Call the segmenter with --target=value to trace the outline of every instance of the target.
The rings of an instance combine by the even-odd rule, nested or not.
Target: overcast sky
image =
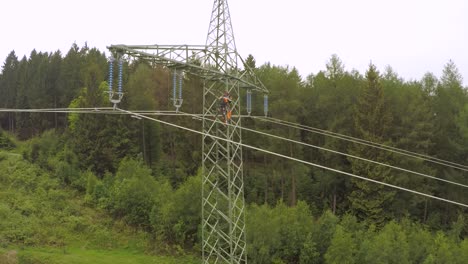
[[[464,85],[468,84],[468,0],[265,0],[229,0],[229,5],[238,52],[245,58],[249,53],[255,57],[258,65],[268,62],[277,65],[296,67],[303,77],[325,69],[325,65],[332,54],[336,53],[344,63],[346,70],[356,69],[363,73],[371,60],[382,71],[389,64],[402,78],[419,80],[428,71],[440,77],[444,65],[452,58],[464,78]],[[0,54],[1,66],[10,51],[14,49],[18,57],[29,54],[33,48],[39,51],[54,51],[60,49],[64,55],[75,41],[81,47],[87,41],[88,45],[104,51],[109,44],[205,44],[213,0],[134,0],[130,1],[112,0],[83,0],[79,1],[57,0],[1,0],[0,5]]]

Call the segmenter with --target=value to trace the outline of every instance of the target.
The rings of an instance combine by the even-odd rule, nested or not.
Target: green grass
[[[86,263],[103,264],[127,264],[131,263],[146,264],[154,263],[169,264],[190,264],[201,263],[201,261],[191,256],[182,257],[162,256],[154,256],[123,250],[102,250],[72,249],[42,248],[27,248],[18,252],[19,263],[30,264],[28,263],[41,264],[43,263],[58,264],[64,263],[69,264],[82,264]]]
[[[51,176],[45,171],[23,159],[23,157],[13,151],[0,150],[0,264],[10,263],[12,254],[17,257],[18,263],[31,264],[49,264],[100,263],[104,264],[133,263],[180,263],[184,264],[201,263],[200,259],[189,255],[184,257],[170,256],[156,256],[144,253],[155,249],[150,234],[127,225],[123,220],[115,219],[105,210],[90,206],[85,203],[84,194],[63,185],[60,180]]]

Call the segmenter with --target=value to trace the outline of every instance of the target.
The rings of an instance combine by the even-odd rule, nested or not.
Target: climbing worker
[[[219,98],[220,100],[220,112],[223,117],[225,124],[231,119],[231,97],[228,91],[225,91],[223,95]]]

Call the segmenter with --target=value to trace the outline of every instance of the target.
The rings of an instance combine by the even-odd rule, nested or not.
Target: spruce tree
[[[15,104],[16,92],[16,87],[18,72],[19,62],[17,56],[13,50],[6,59],[1,72],[0,79],[0,107],[7,108],[14,108]],[[4,113],[0,115],[0,119],[1,125],[7,129],[11,132],[14,130],[14,117],[13,113]]]
[[[372,63],[366,73],[367,84],[355,107],[354,119],[356,136],[362,139],[378,143],[383,143],[389,145],[385,138],[389,138],[388,133],[392,118],[391,114],[386,107],[386,102],[380,82],[379,72]],[[358,179],[351,179],[353,188],[348,198],[350,202],[352,211],[362,220],[366,220],[378,226],[382,226],[386,220],[391,217],[391,213],[387,210],[389,204],[393,199],[395,192],[382,185]],[[392,179],[392,174],[388,168],[363,161],[350,158],[353,173],[361,176],[380,181],[387,182]],[[350,152],[354,155],[381,162],[387,162],[390,156],[387,152],[380,151],[377,149],[355,144],[350,147]]]

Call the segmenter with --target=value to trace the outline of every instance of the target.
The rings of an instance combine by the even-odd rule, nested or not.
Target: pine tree
[[[61,86],[61,91],[60,95],[58,99],[58,103],[59,107],[67,107],[74,98],[78,95],[80,91],[85,85],[82,76],[82,70],[84,63],[83,54],[79,52],[79,47],[74,43],[63,59],[61,66],[59,82]]]
[[[356,136],[363,139],[378,143],[387,143],[385,138],[389,138],[388,131],[391,124],[392,117],[390,113],[386,108],[386,102],[380,82],[379,74],[375,66],[372,63],[366,73],[367,83],[362,95],[358,100],[355,110],[354,120],[355,124]],[[358,179],[352,179],[353,189],[348,199],[351,203],[351,210],[355,212],[356,216],[361,219],[380,226],[391,216],[387,209],[395,194],[395,192],[381,185]],[[371,164],[370,163],[350,158],[353,173],[362,176],[375,180],[387,182],[393,178],[388,168]],[[349,151],[354,155],[382,162],[387,162],[390,157],[388,153],[361,145],[352,145]]]
[[[21,60],[19,64],[18,75],[18,79],[16,89],[16,93],[15,108],[23,109],[30,108],[30,105],[28,99],[28,83],[27,76],[29,68],[29,64],[25,55]],[[28,138],[29,128],[31,125],[30,113],[15,113],[15,131],[20,139],[24,139]]]
[[[432,143],[433,121],[433,117],[430,105],[430,95],[432,87],[437,80],[433,78],[434,77],[427,73],[422,82],[410,81],[412,82],[404,82],[390,66],[386,67],[381,83],[386,96],[388,110],[392,112],[392,124],[388,134],[391,136],[393,146],[399,148],[427,155]],[[423,221],[427,220],[427,198],[405,192],[401,192],[395,199],[391,210],[395,217],[402,217],[409,212]],[[399,186],[405,187],[427,193],[432,193],[434,185],[429,182],[427,178],[420,177],[401,171],[393,171],[395,179],[393,183]],[[431,175],[435,175],[426,163],[419,159],[415,159],[404,155],[395,154],[392,164],[399,167]]]
[[[7,57],[3,66],[1,74],[0,85],[0,107],[7,108],[14,108],[16,97],[16,85],[18,76],[18,72],[19,62],[17,56],[13,50]],[[1,115],[0,121],[0,125],[6,128],[10,131],[14,130],[14,113],[6,113]]]
[[[48,98],[47,107],[54,108],[58,108],[59,98],[63,92],[61,88],[60,78],[62,58],[60,51],[56,51],[56,52],[50,55],[49,64],[47,75],[46,84],[46,93],[48,94]],[[59,117],[56,112],[53,116],[49,115],[47,117],[51,119],[51,123],[55,124],[53,126],[56,130],[59,125]],[[61,124],[65,124],[62,122],[66,120],[62,120]]]
[[[444,68],[441,80],[436,90],[435,103],[435,113],[436,117],[435,138],[434,153],[440,158],[454,161],[455,162],[463,162],[457,158],[459,158],[462,152],[460,141],[461,136],[456,126],[456,120],[463,108],[465,103],[468,103],[468,98],[462,86],[462,78],[455,64],[451,61],[444,66]]]
[[[249,54],[245,61],[245,66],[249,67],[251,69],[256,69],[256,61],[252,54]]]
[[[362,85],[361,81],[352,77],[349,73],[345,71],[344,65],[337,55],[333,54],[326,65],[326,71],[323,76],[321,81],[317,81],[315,88],[320,95],[319,100],[312,104],[317,110],[315,112],[320,113],[323,119],[312,126],[317,127],[323,127],[328,130],[339,133],[350,135],[353,124],[353,103],[357,96],[358,87]],[[344,211],[346,206],[338,206],[342,201],[346,200],[346,187],[349,183],[349,177],[337,177],[331,173],[323,172],[317,172],[314,176],[317,182],[320,182],[320,187],[326,198],[327,206],[335,213]],[[324,151],[320,151],[316,156],[320,158],[320,164],[327,166],[331,166],[340,170],[349,171],[349,163],[344,156]],[[348,145],[346,142],[333,137],[324,137],[324,147],[342,152],[347,152]],[[306,101],[305,104],[311,104]]]
[[[443,74],[435,92],[434,105],[435,124],[434,135],[434,142],[431,155],[435,156],[439,158],[463,164],[465,155],[465,148],[462,132],[457,124],[463,111],[465,104],[468,104],[468,96],[462,85],[463,80],[462,77],[453,61],[449,61],[445,66],[443,70]],[[463,189],[445,184],[439,184],[436,194],[440,193],[440,195],[448,199],[459,201],[466,201],[466,194]],[[462,171],[442,166],[435,166],[438,177],[452,181],[466,183],[466,177]],[[455,207],[444,204],[442,210],[444,211],[442,220],[445,225],[456,220],[457,215]]]
[[[128,124],[128,116],[120,115],[79,115],[69,114],[70,125],[70,141],[83,169],[89,169],[94,172],[99,176],[103,176],[106,171],[114,172],[123,157],[136,155],[136,150],[130,139],[132,136]],[[71,104],[72,107],[108,106],[107,97],[104,92],[108,90],[108,85],[103,81],[97,90],[89,92],[87,87],[83,88],[80,95]]]

